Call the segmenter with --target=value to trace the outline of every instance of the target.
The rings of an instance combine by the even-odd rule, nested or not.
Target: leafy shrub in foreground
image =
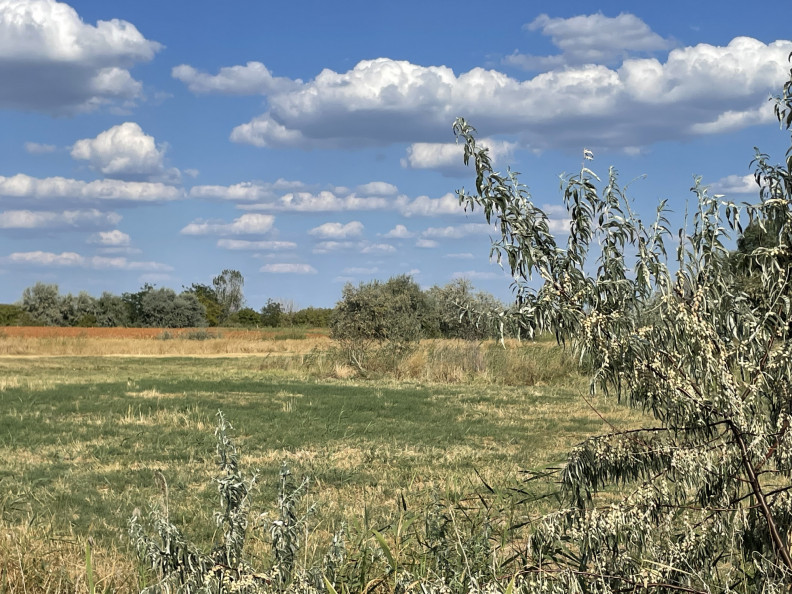
[[[514,172],[503,176],[494,171],[487,151],[477,145],[473,129],[461,118],[453,127],[464,144],[464,161],[476,164],[476,195],[459,194],[467,208],[480,208],[502,231],[493,249],[512,271],[518,303],[511,313],[528,332],[551,331],[591,370],[591,389],[606,392],[654,417],[645,428],[613,432],[588,439],[571,451],[560,476],[562,507],[537,522],[528,543],[524,570],[531,590],[567,592],[783,592],[792,588],[792,358],[792,268],[792,147],[784,165],[774,166],[758,150],[754,162],[760,202],[741,206],[710,196],[698,179],[693,189],[698,199],[691,232],[680,230],[675,261],[666,255],[670,232],[662,203],[654,221],[645,225],[632,210],[612,168],[604,185],[585,162],[594,157],[586,150],[580,172],[563,179],[564,196],[571,223],[565,248],[550,232],[549,219],[533,202]],[[728,229],[740,235],[745,219],[772,234],[769,241],[757,242],[742,260],[762,289],[760,294],[730,264]],[[776,115],[787,131],[792,127],[792,73],[776,103]],[[534,274],[542,281],[538,289],[531,281]]]

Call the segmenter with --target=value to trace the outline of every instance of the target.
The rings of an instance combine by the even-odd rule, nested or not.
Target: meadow
[[[159,331],[137,337],[95,333],[34,335],[6,328],[0,339],[0,592],[136,592],[152,581],[137,559],[128,537],[128,521],[136,509],[145,515],[152,505],[166,506],[170,518],[193,541],[207,547],[218,538],[212,514],[218,502],[214,429],[220,409],[231,424],[244,471],[257,474],[248,555],[259,567],[271,563],[266,532],[256,528],[276,507],[279,468],[285,461],[294,476],[311,478],[304,505],[315,509],[305,525],[301,557],[306,566],[322,556],[334,533],[343,525],[356,545],[377,546],[373,534],[382,534],[406,564],[417,559],[418,539],[405,538],[404,521],[424,522],[429,509],[458,510],[471,525],[485,521],[501,560],[519,553],[520,541],[510,527],[527,525],[545,509],[544,497],[553,495],[553,482],[531,480],[562,463],[565,451],[589,435],[636,424],[638,416],[604,397],[587,400],[588,386],[559,348],[549,341],[499,344],[428,340],[390,372],[360,378],[340,360],[331,340],[319,332],[290,330],[279,333],[219,331],[211,335],[164,335]]]

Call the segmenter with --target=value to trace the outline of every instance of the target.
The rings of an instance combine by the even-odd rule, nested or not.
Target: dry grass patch
[[[158,356],[213,356],[275,354],[304,355],[316,350],[327,350],[331,342],[327,336],[315,333],[307,334],[305,339],[276,340],[275,335],[259,331],[219,330],[212,329],[200,330],[201,339],[191,339],[190,336],[200,336],[195,329],[171,329],[167,330],[132,328],[12,328],[0,333],[0,356]]]
[[[74,533],[54,535],[46,526],[35,526],[5,528],[0,536],[0,582],[3,592],[9,594],[65,593],[88,592],[86,556],[86,545],[90,545],[90,563],[94,579],[95,592],[115,592],[120,594],[139,592],[140,569],[129,548],[91,544],[89,540]]]
[[[204,408],[194,404],[182,409],[175,410],[162,408],[150,409],[144,412],[141,406],[134,407],[130,405],[123,416],[110,422],[133,426],[160,427],[164,426],[173,428],[186,429],[192,431],[213,431],[215,421],[212,414],[208,412]],[[155,389],[141,392],[127,394],[147,398],[156,398],[158,402],[163,397]],[[177,398],[184,395],[169,395],[165,397]]]
[[[298,360],[287,353],[271,356],[227,357],[221,361],[204,357],[69,357],[0,359],[0,376],[6,379],[0,394],[0,454],[6,462],[0,469],[0,536],[12,531],[23,555],[25,537],[39,543],[29,549],[33,556],[56,560],[66,568],[61,582],[48,581],[31,559],[22,558],[22,569],[14,575],[16,589],[23,574],[28,592],[85,592],[84,545],[89,537],[95,540],[96,576],[119,592],[136,591],[138,577],[126,544],[126,521],[136,507],[142,510],[163,499],[154,477],[157,470],[168,480],[170,512],[189,537],[204,545],[213,542],[215,526],[212,514],[217,503],[214,431],[216,411],[221,407],[232,424],[243,468],[259,472],[259,484],[253,498],[255,511],[272,510],[276,501],[279,464],[287,460],[295,476],[308,475],[313,480],[306,504],[318,504],[308,529],[313,539],[306,555],[320,554],[340,522],[386,530],[408,509],[416,514],[440,501],[454,501],[485,490],[482,481],[504,491],[521,485],[520,470],[557,464],[570,445],[608,426],[579,398],[588,388],[574,373],[529,388],[485,383],[480,375],[454,385],[419,379],[333,379],[330,364],[326,375],[273,367],[280,360]],[[609,421],[626,428],[639,418],[603,399],[596,403]],[[249,554],[268,562],[269,549],[262,530],[253,530]],[[0,549],[0,567],[18,564],[16,545]],[[513,356],[526,357],[531,349],[515,345]],[[289,349],[290,340],[270,341]]]

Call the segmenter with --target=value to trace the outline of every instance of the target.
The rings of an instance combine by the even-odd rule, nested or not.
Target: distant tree
[[[217,276],[212,281],[217,300],[223,310],[223,319],[240,310],[244,306],[245,300],[243,292],[244,280],[243,276],[239,271],[230,269],[225,269]]]
[[[143,301],[146,295],[155,289],[153,284],[145,283],[140,290],[134,293],[124,292],[121,297],[127,309],[127,318],[130,326],[138,327],[145,326],[143,310]]]
[[[35,325],[37,322],[31,318],[29,314],[23,310],[20,305],[12,304],[0,304],[0,326],[22,326]]]
[[[57,284],[46,284],[41,282],[37,282],[31,287],[25,288],[22,295],[20,306],[33,320],[46,325],[57,326],[63,324],[63,319],[61,307],[61,298]]]
[[[174,323],[175,308],[174,304],[176,297],[176,293],[172,289],[166,288],[156,288],[145,292],[141,299],[140,306],[140,317],[139,322],[141,326],[148,327],[176,327],[179,325]]]
[[[290,326],[294,325],[293,317],[297,309],[297,303],[292,299],[279,299],[278,302],[280,305],[282,314],[280,322],[280,326]]]
[[[261,326],[261,315],[253,309],[247,307],[241,309],[230,317],[227,322],[231,325],[236,325],[248,328]]]
[[[130,325],[130,321],[128,308],[122,297],[113,294],[108,292],[103,292],[96,303],[96,324],[101,327],[121,327]]]
[[[279,327],[284,319],[284,313],[281,303],[272,299],[268,299],[266,305],[261,310],[260,319],[262,326],[269,327]]]
[[[307,326],[313,328],[325,328],[329,327],[334,312],[334,308],[328,308],[309,307],[296,311],[292,316],[293,325]]]
[[[189,288],[185,289],[186,292],[195,294],[196,298],[204,307],[206,311],[206,321],[209,326],[214,327],[223,322],[226,316],[223,305],[219,301],[217,293],[213,287],[206,285],[193,283]]]
[[[98,309],[97,300],[85,291],[82,291],[76,296],[69,294],[61,298],[60,306],[61,310],[61,325],[68,326],[92,327],[97,325],[97,319]]]
[[[165,288],[147,290],[141,299],[139,325],[146,327],[178,328],[191,327],[206,326],[205,310],[194,294],[185,292],[178,295],[171,289]]]
[[[177,314],[175,317],[177,324],[172,327],[203,327],[207,325],[204,307],[193,294],[183,292],[178,295],[174,301],[174,307]]]

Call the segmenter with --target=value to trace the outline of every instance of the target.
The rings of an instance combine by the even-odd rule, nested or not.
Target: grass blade
[[[374,530],[372,532],[388,562],[391,568],[391,572],[395,572],[397,565],[395,559],[383,536],[378,531]]]

